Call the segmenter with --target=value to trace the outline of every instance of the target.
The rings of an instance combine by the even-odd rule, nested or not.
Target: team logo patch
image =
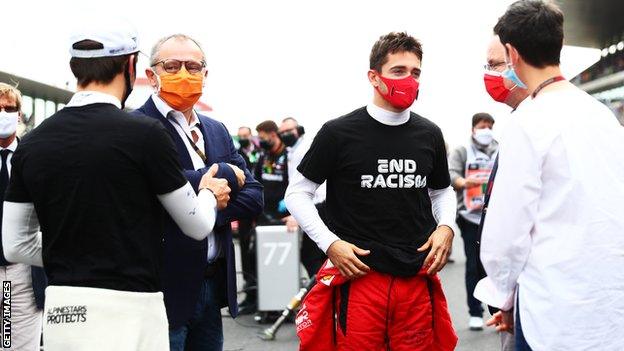
[[[330,286],[332,281],[334,280],[335,276],[336,275],[324,275],[320,280],[321,283],[327,286]]]
[[[87,321],[87,307],[83,305],[76,306],[60,306],[49,308],[46,315],[46,320],[47,324],[62,324],[79,323],[83,323]]]
[[[301,331],[313,325],[312,321],[309,317],[308,313],[306,309],[306,305],[304,304],[302,308],[297,315],[296,319],[295,320],[296,328],[296,332],[298,333]]]

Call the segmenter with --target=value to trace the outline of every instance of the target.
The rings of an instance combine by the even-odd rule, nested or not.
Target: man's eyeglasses
[[[190,60],[184,61],[173,59],[168,59],[166,60],[158,61],[151,66],[153,67],[161,63],[163,68],[167,73],[176,73],[182,68],[183,64],[188,73],[195,74],[199,73],[206,67],[206,63],[202,61],[198,61]]]
[[[500,62],[495,62],[489,63],[484,65],[484,69],[487,71],[497,71],[499,67],[507,66],[505,61],[498,61]]]
[[[19,111],[18,107],[16,106],[0,106],[0,111],[4,110],[5,112],[10,113],[14,113]]]

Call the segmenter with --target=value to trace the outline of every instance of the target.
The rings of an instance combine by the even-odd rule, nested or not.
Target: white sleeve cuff
[[[478,282],[475,288],[473,295],[476,298],[486,304],[500,309],[504,311],[508,311],[512,309],[514,305],[515,289],[511,291],[502,291],[496,288],[494,283],[489,277],[485,277]]]
[[[428,190],[432,205],[432,212],[436,221],[438,226],[445,225],[454,228],[455,218],[456,220],[457,202],[455,192],[450,185],[449,187],[437,190],[433,189],[428,189]]]

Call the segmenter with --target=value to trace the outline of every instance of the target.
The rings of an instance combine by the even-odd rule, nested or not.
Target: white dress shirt
[[[185,145],[192,160],[193,166],[196,170],[206,167],[205,163],[193,148],[190,142],[192,138],[191,132],[194,131],[198,137],[198,140],[195,144],[200,151],[205,152],[205,142],[203,136],[199,127],[200,123],[194,110],[192,113],[191,122],[187,122],[186,118],[181,112],[174,109],[165,103],[157,94],[153,94],[152,99],[157,109],[177,131]],[[207,236],[208,251],[207,256],[208,262],[214,261],[220,253],[216,235],[212,232]]]
[[[328,247],[340,238],[328,229],[320,217],[314,205],[314,196],[320,185],[302,176],[289,180],[289,185],[286,192],[285,199],[287,207],[301,227],[323,252],[327,252]],[[438,190],[428,189],[432,204],[432,213],[439,226],[444,225],[454,229],[453,225],[456,215],[456,200],[454,190],[450,187]],[[385,110],[371,103],[367,107],[367,111],[371,117],[383,124],[394,126],[398,126],[409,121],[411,111],[407,110],[397,113]]]
[[[507,310],[514,305],[514,294],[518,285],[519,310],[524,334],[533,350],[624,350],[624,334],[621,330],[624,320],[624,131],[608,108],[577,88],[567,88],[542,92],[533,100],[525,101],[514,114],[501,139],[499,165],[491,196],[482,236],[481,259],[488,276],[477,284],[474,295],[487,304]]]

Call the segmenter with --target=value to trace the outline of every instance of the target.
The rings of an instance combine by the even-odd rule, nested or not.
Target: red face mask
[[[485,72],[484,77],[484,81],[486,90],[493,99],[498,102],[504,103],[511,91],[511,90],[505,87],[504,83],[503,76]]]
[[[410,107],[417,98],[418,96],[419,83],[411,75],[400,79],[394,79],[386,78],[378,74],[378,75],[387,87],[387,91],[385,95],[377,86],[376,88],[383,98],[394,107],[398,109],[404,110]]]

